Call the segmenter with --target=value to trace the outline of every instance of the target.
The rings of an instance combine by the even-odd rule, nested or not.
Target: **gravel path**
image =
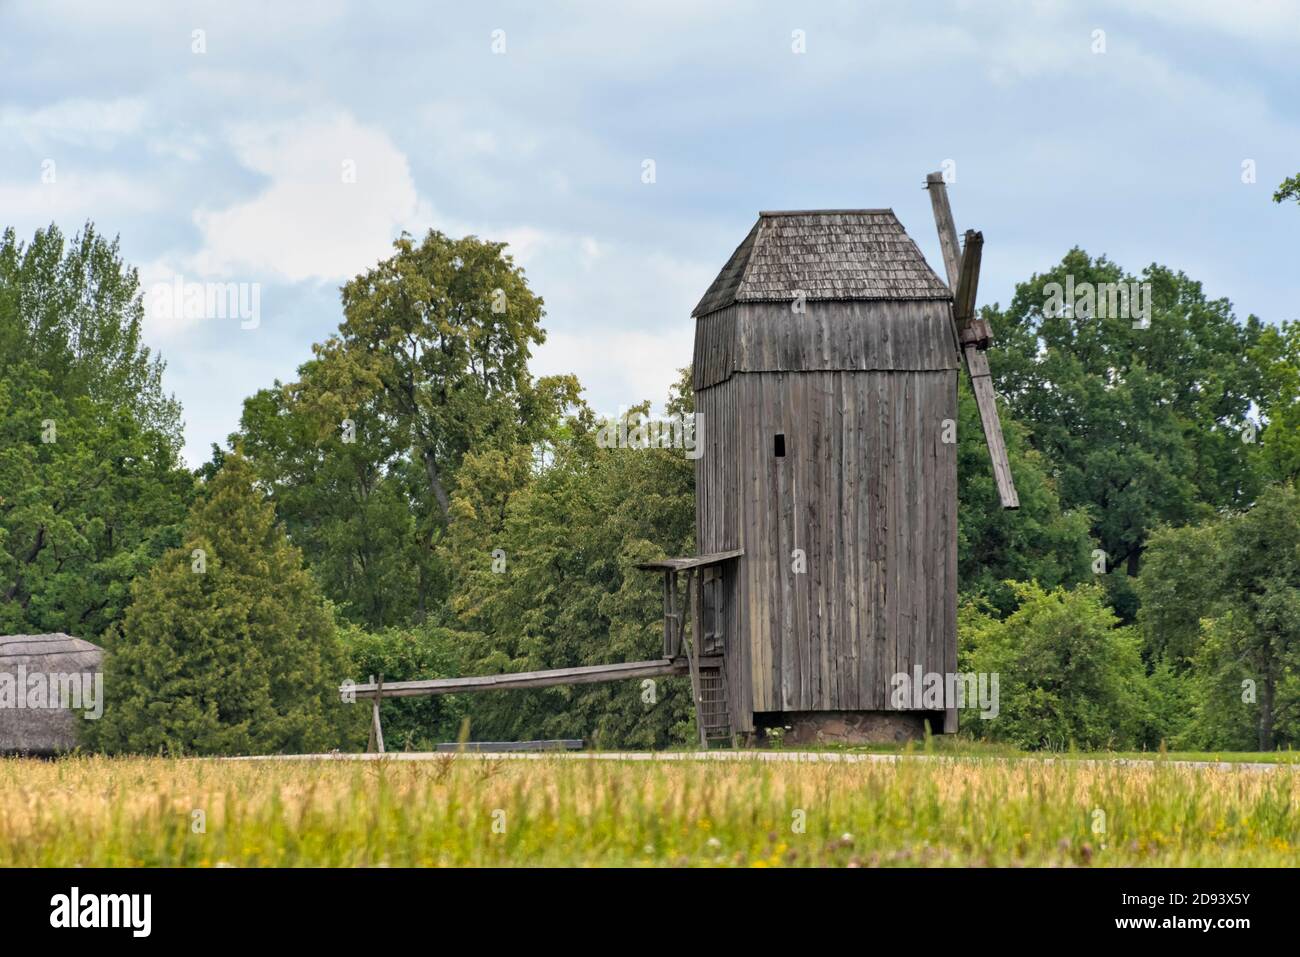
[[[551,751],[537,752],[392,752],[384,754],[360,753],[337,753],[232,757],[219,760],[298,761],[430,761],[449,757],[474,760],[738,761],[826,763],[896,763],[902,761],[979,762],[1034,761],[1047,765],[1062,764],[1131,766],[1144,768],[1165,765],[1182,768],[1259,772],[1300,771],[1300,763],[1206,761],[1117,758],[1113,759],[958,756],[918,754],[910,755],[822,751],[713,750],[715,751],[613,752],[582,751],[578,752]]]

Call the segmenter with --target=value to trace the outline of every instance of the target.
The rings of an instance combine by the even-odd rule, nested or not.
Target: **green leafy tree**
[[[12,229],[0,236],[0,630],[11,633],[62,631],[94,639],[121,616],[129,598],[129,583],[179,539],[179,528],[193,494],[193,479],[179,462],[179,406],[161,390],[162,365],[141,343],[142,310],[136,273],[121,262],[117,248],[88,227],[69,243],[55,227],[38,231],[30,244],[17,243]]]
[[[1159,737],[1150,741],[1149,701],[1138,636],[1128,627],[1123,627],[1106,603],[1104,590],[1094,585],[1046,590],[1034,583],[1016,583],[1017,610],[1001,619],[972,602],[962,606],[959,622],[961,670],[999,675],[999,705],[997,717],[981,721],[977,708],[963,718],[963,726],[979,735],[1028,749],[1103,748],[1117,749],[1158,745]]]
[[[85,396],[63,400],[52,391],[47,372],[22,365],[0,379],[0,633],[65,632],[94,639],[119,618],[129,601],[129,585],[167,549],[179,543],[186,502],[191,498],[193,484],[160,434],[142,431],[127,409],[109,407]]]
[[[383,410],[411,440],[413,456],[424,471],[430,496],[445,520],[450,506],[449,488],[457,465],[467,451],[492,444],[503,447],[534,438],[529,426],[547,420],[546,409],[555,410],[554,391],[574,399],[573,382],[535,384],[526,369],[532,346],[543,342],[543,301],[529,290],[522,270],[504,250],[506,244],[483,241],[471,236],[455,240],[431,229],[419,244],[405,234],[394,243],[396,254],[345,285],[342,296],[345,319],[336,337],[320,348],[321,356],[352,364],[351,378],[374,385]]]
[[[459,674],[461,650],[474,638],[436,625],[427,624],[413,628],[391,628],[368,632],[356,626],[348,626],[341,631],[341,637],[358,681],[380,678],[385,682],[455,677]],[[381,715],[386,751],[431,750],[436,743],[456,741],[469,705],[468,696],[443,696],[398,698],[383,701]],[[367,701],[357,703],[369,712]]]
[[[1021,504],[1019,510],[1007,511],[1000,507],[988,451],[975,400],[964,383],[959,387],[958,452],[958,586],[963,598],[983,597],[1001,612],[1010,612],[1015,606],[1014,590],[1007,581],[1036,581],[1048,588],[1091,579],[1092,526],[1086,509],[1062,510],[1049,464],[1042,455],[1028,445],[1024,429],[1003,410],[1003,425],[1010,465]]]
[[[1264,328],[1252,358],[1261,368],[1265,386],[1260,412],[1265,424],[1262,433],[1258,436],[1261,468],[1269,479],[1300,486],[1300,320]]]
[[[1198,635],[1198,652],[1192,668],[1187,672],[1189,719],[1179,744],[1190,749],[1243,751],[1268,750],[1261,743],[1258,692],[1254,687],[1259,672],[1238,653],[1250,640],[1248,625],[1235,613],[1227,610],[1203,622]],[[1283,702],[1296,700],[1294,689],[1284,689]],[[1295,743],[1294,735],[1283,735],[1286,743]]]
[[[106,707],[102,720],[88,723],[89,744],[108,751],[180,754],[229,754],[319,751],[344,744],[361,717],[361,708],[349,710],[340,699],[339,686],[350,673],[330,607],[275,521],[273,508],[254,487],[254,470],[239,453],[231,453],[190,514],[183,547],[170,551],[133,588],[133,601],[121,626],[109,636],[105,680]]]
[[[64,401],[84,396],[108,407],[128,409],[144,430],[163,434],[174,449],[181,446],[181,411],[178,403],[162,391],[163,363],[142,344],[144,309],[137,271],[122,262],[117,241],[108,242],[89,224],[69,242],[55,225],[37,231],[31,243],[19,243],[12,228],[0,235],[0,370],[11,370],[22,364],[49,372],[51,388]]]
[[[451,602],[464,627],[484,636],[465,650],[465,673],[483,674],[641,660],[659,655],[662,641],[662,593],[660,580],[634,567],[637,562],[667,555],[692,554],[694,547],[693,462],[679,449],[599,448],[592,413],[583,406],[566,422],[553,428],[531,468],[520,454],[467,459],[452,501],[453,522],[446,543],[456,585]],[[581,737],[614,747],[654,747],[691,740],[692,716],[689,688],[683,678],[659,680],[649,701],[639,682],[623,682],[481,696],[470,702],[475,737]],[[679,386],[670,409],[690,409],[689,390]],[[627,413],[633,417],[646,413],[644,406]]]
[[[245,401],[240,430],[230,441],[239,444],[273,494],[277,514],[324,589],[346,619],[373,629],[390,628],[421,616],[421,585],[434,579],[437,571],[422,540],[417,508],[420,500],[419,476],[404,457],[405,447],[371,399],[337,403],[331,408],[317,397],[305,398],[309,393],[330,393],[330,384],[319,380],[327,370],[316,360],[302,366],[298,383],[261,390]]]
[[[1104,257],[1094,258],[1075,248],[1056,267],[1019,285],[1008,309],[988,311],[998,337],[991,361],[998,387],[1016,419],[1030,429],[1030,442],[1051,467],[1063,509],[1088,509],[1096,537],[1111,567],[1123,571],[1106,579],[1113,603],[1125,620],[1131,620],[1137,603],[1131,587],[1150,531],[1160,524],[1185,524],[1206,518],[1221,508],[1243,507],[1251,502],[1261,486],[1247,434],[1255,426],[1251,414],[1265,392],[1262,369],[1251,357],[1264,327],[1254,316],[1238,322],[1227,299],[1208,300],[1200,284],[1163,266],[1151,265],[1135,278]],[[1150,284],[1150,314],[1143,321],[1144,293],[1130,297],[1128,313],[1088,304],[1085,291]],[[1074,289],[1076,302],[1064,302],[1067,289]]]
[[[1151,604],[1140,620],[1152,646],[1175,649],[1190,660],[1195,715],[1188,742],[1203,747],[1256,747],[1263,751],[1300,742],[1300,492],[1286,485],[1269,488],[1254,507],[1242,513],[1223,516],[1195,529],[1163,531],[1152,538],[1152,561],[1139,583],[1144,602]]]
[[[448,592],[448,573],[439,560],[439,543],[450,519],[450,491],[465,455],[497,449],[507,453],[537,441],[578,393],[577,381],[567,376],[532,379],[526,365],[533,346],[542,342],[543,301],[529,290],[523,273],[500,244],[430,231],[419,243],[405,234],[395,242],[395,254],[347,284],[341,293],[345,318],[336,335],[315,347],[315,358],[300,369],[300,381],[260,393],[247,402],[239,440],[271,487],[280,514],[331,596],[351,619],[376,629],[438,613]],[[343,440],[343,422],[353,424],[352,442]]]
[[[1274,202],[1279,204],[1289,200],[1293,200],[1300,203],[1300,173],[1284,180],[1275,192],[1273,198]]]
[[[1181,672],[1190,668],[1199,650],[1202,619],[1211,613],[1221,591],[1216,572],[1221,544],[1217,521],[1199,525],[1157,528],[1151,535],[1142,572],[1135,586],[1141,601],[1137,622],[1144,636],[1147,658],[1152,661],[1164,660]]]

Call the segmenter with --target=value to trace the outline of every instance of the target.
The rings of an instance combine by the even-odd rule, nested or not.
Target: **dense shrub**
[[[441,627],[427,625],[413,628],[391,628],[373,632],[354,626],[343,629],[341,636],[352,665],[352,678],[359,683],[381,677],[386,682],[420,680],[458,676],[458,657],[469,636]],[[381,703],[381,721],[387,750],[427,750],[437,743],[457,740],[467,709],[466,696],[392,698]],[[360,701],[355,706],[369,717],[370,701]]]
[[[1000,619],[972,602],[963,606],[959,619],[962,670],[999,674],[999,714],[991,720],[980,720],[975,709],[962,722],[975,734],[1028,749],[1103,748],[1131,748],[1152,743],[1142,740],[1150,703],[1138,639],[1132,628],[1120,626],[1100,586],[1084,585],[1069,591],[1061,586],[1048,592],[1035,583],[1017,583],[1012,587],[1020,604],[1014,612]]]

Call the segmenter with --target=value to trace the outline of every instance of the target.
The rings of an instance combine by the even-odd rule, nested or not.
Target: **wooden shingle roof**
[[[691,314],[698,317],[741,301],[791,301],[801,291],[807,300],[950,299],[949,287],[934,273],[891,209],[762,211],[757,222],[729,260]]]

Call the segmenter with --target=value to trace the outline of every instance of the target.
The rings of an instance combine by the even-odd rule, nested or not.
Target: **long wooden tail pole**
[[[990,455],[1001,504],[1006,509],[1018,509],[1019,501],[1012,477],[1001,427],[985,349],[990,339],[987,329],[976,328],[975,303],[983,239],[980,233],[968,232],[966,253],[959,252],[957,234],[942,174],[935,171],[926,177],[950,289],[954,292],[953,315],[954,337],[965,360]]]
[[[487,676],[390,682],[347,685],[341,686],[340,691],[358,699],[410,697],[583,684],[662,676],[686,675],[690,673],[690,664],[683,655],[676,658],[577,667],[540,671],[508,673]],[[719,662],[717,656],[700,655],[700,666],[718,667]]]

